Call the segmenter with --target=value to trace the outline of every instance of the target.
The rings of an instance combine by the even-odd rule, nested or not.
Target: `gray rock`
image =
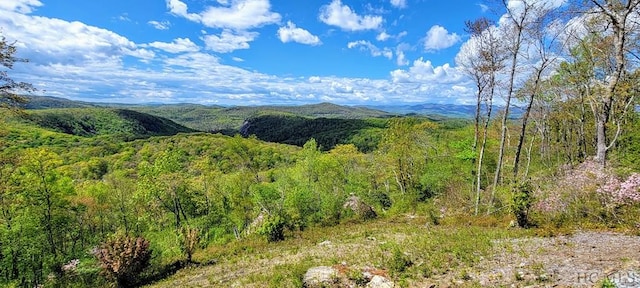
[[[363,219],[372,219],[377,217],[376,213],[371,206],[365,203],[358,197],[352,194],[347,200],[343,206],[343,209],[348,209],[352,211],[357,215]]]
[[[391,288],[395,287],[395,284],[390,280],[382,276],[376,275],[372,277],[370,282],[365,286],[368,288]]]
[[[338,279],[338,271],[332,267],[326,266],[311,267],[305,274],[303,278],[303,286],[308,288],[319,287],[326,287],[331,285],[335,283]]]

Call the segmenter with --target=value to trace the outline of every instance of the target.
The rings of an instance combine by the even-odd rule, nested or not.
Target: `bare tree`
[[[596,108],[596,160],[603,168],[606,164],[606,158],[608,150],[613,146],[620,132],[619,126],[612,140],[607,141],[607,125],[611,119],[612,109],[621,80],[625,77],[628,62],[627,53],[630,49],[630,47],[639,43],[631,43],[628,39],[634,39],[632,35],[636,33],[639,28],[638,23],[640,0],[588,0],[587,3],[590,10],[607,28],[613,44],[612,70],[608,73],[604,79],[606,88]]]
[[[542,4],[536,8],[530,27],[525,31],[530,41],[529,47],[535,49],[535,54],[529,55],[535,58],[528,61],[534,62],[531,66],[533,72],[523,87],[519,91],[526,105],[524,114],[522,120],[520,133],[514,159],[513,173],[514,177],[518,177],[520,158],[524,143],[528,124],[535,98],[542,93],[542,88],[545,76],[550,68],[555,64],[558,54],[552,52],[557,48],[558,38],[560,34],[558,30],[550,29],[555,18],[553,11],[553,7],[546,5],[543,1]]]
[[[478,215],[481,192],[482,168],[488,135],[488,128],[491,117],[494,97],[498,83],[497,74],[504,66],[505,59],[502,46],[495,27],[491,21],[485,18],[481,18],[474,21],[466,22],[467,30],[471,35],[472,39],[464,46],[456,61],[463,68],[466,73],[475,83],[477,90],[477,99],[475,121],[474,152],[477,148],[478,142],[480,141],[479,151],[476,162],[477,166],[475,183],[474,210],[475,214]],[[479,127],[481,119],[483,123],[481,141],[480,139],[480,129]],[[485,116],[481,112],[481,105],[485,103]]]
[[[516,88],[516,74],[525,39],[525,35],[526,29],[529,29],[531,15],[535,10],[537,1],[529,0],[518,1],[519,5],[511,5],[510,1],[506,0],[502,0],[502,3],[506,9],[506,18],[508,22],[503,25],[505,42],[507,41],[508,52],[510,59],[510,66],[507,71],[507,87],[505,97],[505,110],[501,122],[501,134],[498,158],[489,203],[489,208],[487,212],[490,213],[494,202],[496,188],[500,181],[501,172],[505,151],[505,145],[507,137],[507,123],[510,112],[511,101],[514,95]]]
[[[13,69],[14,64],[17,62],[27,62],[29,60],[15,57],[17,50],[14,43],[10,43],[4,36],[0,35],[0,64],[4,70],[0,70],[0,108],[7,108],[14,112],[19,112],[22,104],[27,103],[27,98],[18,94],[20,92],[31,92],[35,90],[31,84],[23,82],[17,82],[10,78],[7,71],[5,69]]]

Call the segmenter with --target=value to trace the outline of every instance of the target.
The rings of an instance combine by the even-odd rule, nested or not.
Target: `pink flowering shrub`
[[[608,178],[604,185],[600,186],[598,189],[598,193],[605,195],[611,200],[613,204],[619,205],[630,204],[635,204],[640,203],[640,174],[636,173],[633,173],[623,182],[616,177],[612,176]]]
[[[612,220],[618,221],[623,208],[631,205],[640,204],[640,174],[634,173],[625,179],[620,178],[610,169],[603,169],[594,161],[586,161],[574,167],[568,165],[561,168],[556,179],[549,180],[548,178],[542,179],[541,183],[549,183],[546,187],[537,190],[534,195],[537,200],[532,208],[539,215],[548,220],[561,222],[570,219],[590,218],[594,220],[605,222]]]

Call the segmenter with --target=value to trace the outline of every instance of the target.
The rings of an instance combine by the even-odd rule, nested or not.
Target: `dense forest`
[[[579,8],[585,19],[580,33],[562,32],[568,45],[559,50],[557,30],[547,28],[563,18],[540,1],[523,1],[522,7],[506,7],[511,25],[500,25],[502,32],[487,18],[467,22],[472,40],[457,59],[477,88],[477,107],[473,120],[394,115],[369,109],[320,104],[302,109],[275,107],[209,107],[195,105],[115,107],[77,102],[46,102],[47,109],[24,109],[27,99],[20,93],[33,91],[31,84],[12,81],[8,73],[16,61],[14,45],[2,39],[0,54],[5,71],[1,71],[0,148],[0,284],[9,287],[128,287],[151,283],[187,266],[215,264],[198,252],[250,239],[271,243],[302,236],[305,231],[404,215],[422,215],[433,225],[476,225],[469,218],[545,232],[561,229],[586,228],[620,229],[640,234],[640,115],[637,108],[640,97],[639,39],[637,23],[640,1],[589,1]],[[401,272],[411,263],[398,251]],[[470,256],[452,252],[447,259],[462,259]],[[405,277],[429,277],[428,272]],[[513,117],[513,107],[518,105],[518,117]],[[221,114],[223,110],[238,112],[234,114]],[[503,98],[504,106],[494,105]]]

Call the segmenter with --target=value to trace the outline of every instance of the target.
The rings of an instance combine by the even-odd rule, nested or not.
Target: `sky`
[[[16,80],[32,83],[38,90],[35,94],[95,102],[142,103],[187,103],[229,105],[292,105],[327,102],[345,105],[392,105],[426,103],[474,104],[474,86],[455,64],[455,57],[469,37],[464,30],[464,22],[480,17],[499,18],[482,0],[379,0],[363,1],[339,0],[0,0],[0,30],[9,42],[14,42],[18,50],[17,56],[29,59],[30,63],[18,63],[8,75]]]

